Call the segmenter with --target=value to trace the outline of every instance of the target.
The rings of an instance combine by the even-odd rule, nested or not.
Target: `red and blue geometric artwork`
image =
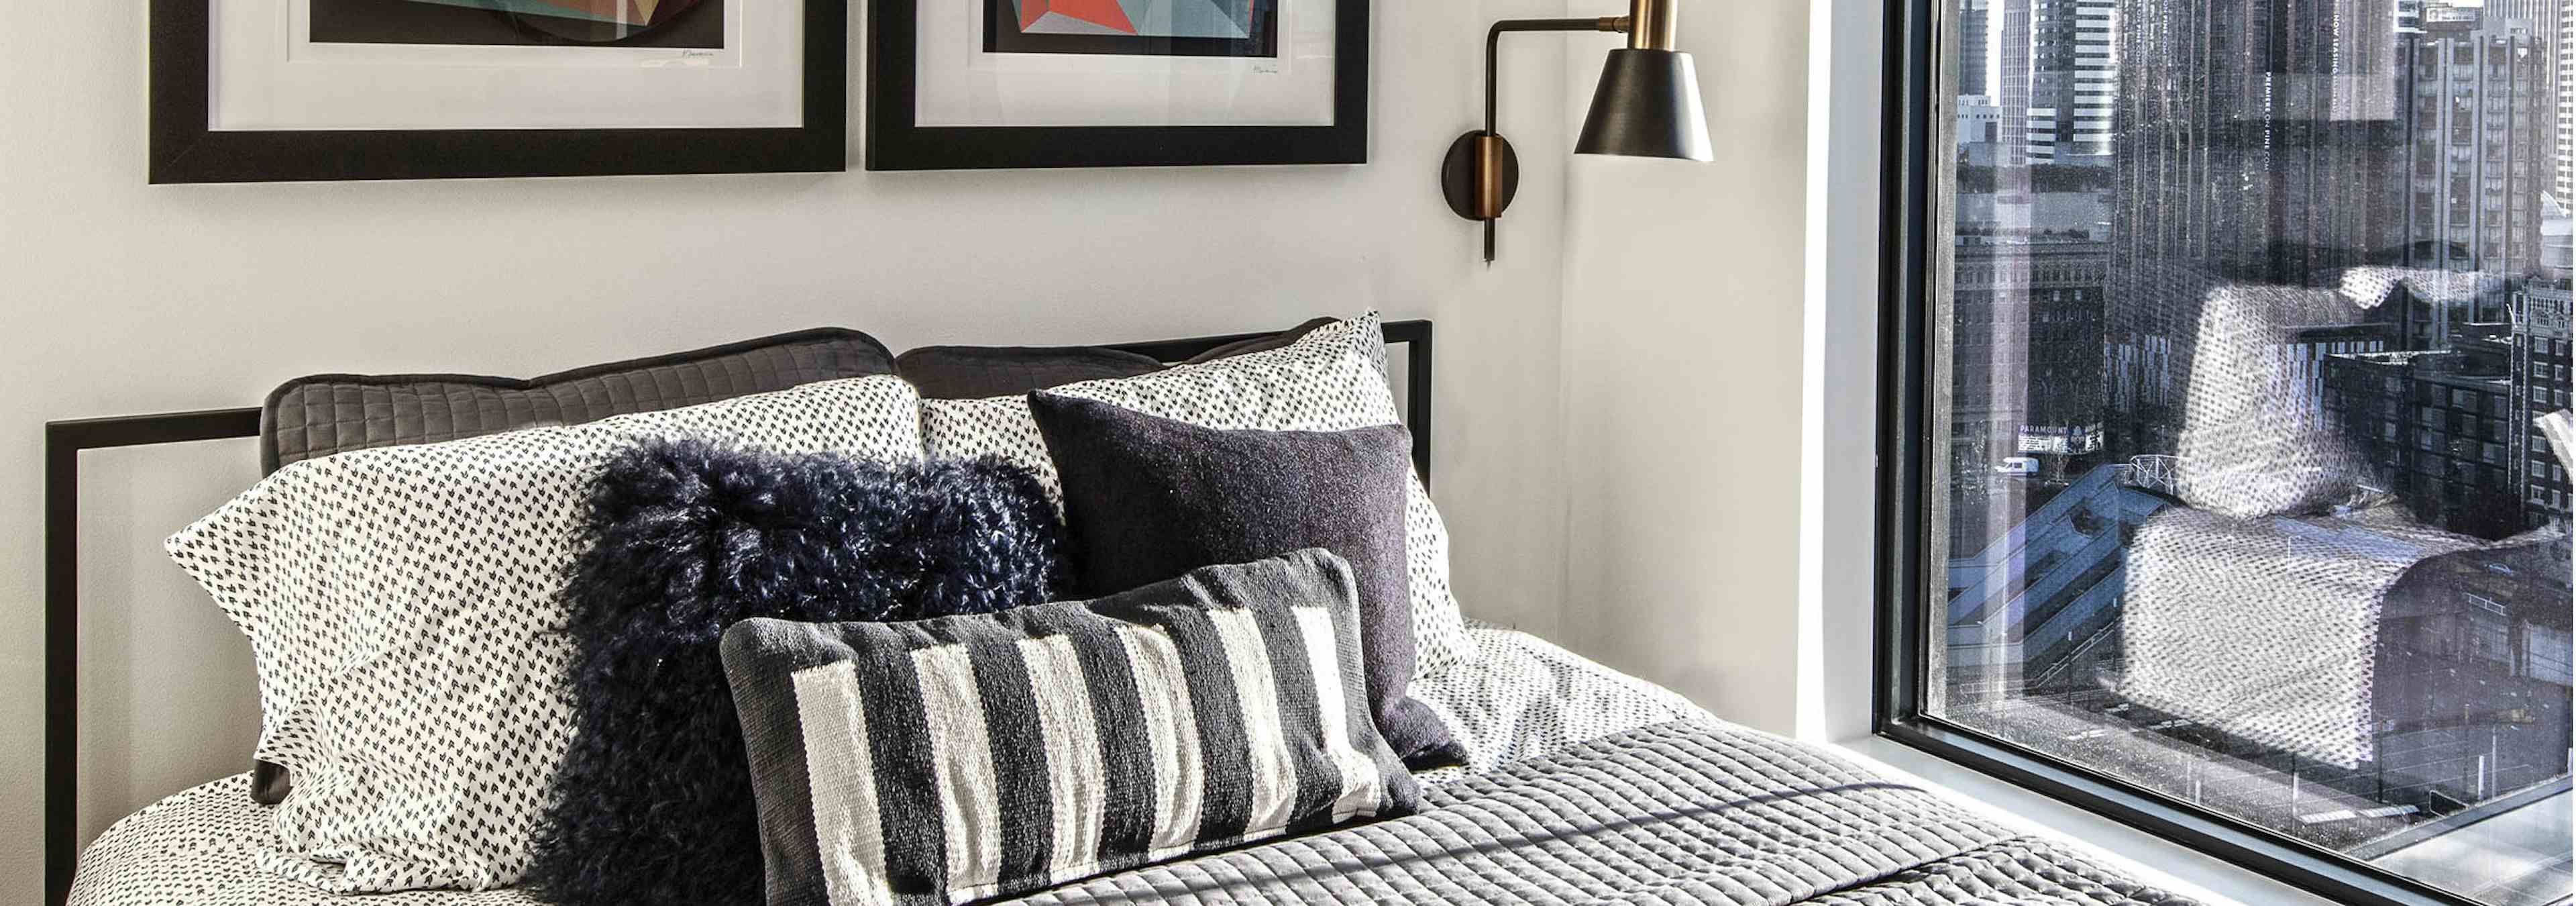
[[[1076,53],[1166,56],[1276,57],[1278,0],[987,0],[986,50],[1001,53]]]

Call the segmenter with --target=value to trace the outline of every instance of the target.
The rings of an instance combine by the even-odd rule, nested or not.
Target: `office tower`
[[[1955,94],[1962,96],[1993,96],[1995,89],[1992,80],[1990,0],[1961,0],[1958,29],[1960,79]]]
[[[2512,412],[2507,428],[2513,438],[2512,450],[2514,482],[2521,490],[2526,524],[2533,527],[2569,519],[2571,505],[2568,463],[2561,462],[2535,422],[2538,417],[2570,407],[2570,332],[2571,292],[2565,279],[2537,280],[2516,298],[2511,340]]]
[[[2555,28],[2551,32],[2555,37],[2552,53],[2557,91],[2555,140],[2556,144],[2554,185],[2556,199],[2562,204],[2576,204],[2576,0],[2560,0]]]
[[[2397,35],[2397,67],[2405,128],[2404,165],[2411,182],[2406,205],[2406,246],[2401,262],[2409,267],[2523,276],[2538,269],[2542,195],[2556,165],[2553,134],[2555,78],[2547,43],[2527,33],[2527,20],[2478,10],[2429,7],[2420,31]]]
[[[1952,328],[1950,459],[1955,488],[1975,497],[1953,507],[1952,551],[1980,550],[1993,533],[2022,519],[2019,507],[1986,500],[1989,489],[2013,495],[1996,484],[2026,474],[2040,482],[2068,479],[2101,444],[2102,297],[2108,262],[2106,243],[2078,232],[2042,229],[1962,236],[1955,247]]]
[[[1996,63],[1992,78],[1999,108],[1997,139],[1999,145],[1998,164],[2009,168],[2028,164],[2026,152],[2029,128],[2029,111],[2032,100],[2033,20],[2035,0],[1994,0]]]
[[[2119,82],[2116,30],[2118,0],[2000,0],[1996,86],[2003,117],[2001,137],[2008,146],[2007,163],[2107,165]]]
[[[2107,165],[2111,150],[2113,100],[2119,86],[2114,38],[2118,0],[2035,0],[2031,19],[2030,94],[2025,150],[2033,163]]]

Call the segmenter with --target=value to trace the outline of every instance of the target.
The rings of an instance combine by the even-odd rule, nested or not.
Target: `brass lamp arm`
[[[1558,32],[1591,31],[1611,33],[1629,33],[1633,19],[1626,16],[1617,17],[1503,20],[1496,22],[1489,31],[1485,54],[1484,124],[1487,132],[1498,132],[1498,75],[1500,42],[1503,34],[1517,32]]]
[[[1442,196],[1456,215],[1483,224],[1485,262],[1496,259],[1497,223],[1516,195],[1519,172],[1517,154],[1499,132],[1499,63],[1501,40],[1506,33],[1587,31],[1628,34],[1628,49],[1614,51],[1576,151],[1582,153],[1710,159],[1704,121],[1687,54],[1676,52],[1677,0],[1629,0],[1629,15],[1608,17],[1501,20],[1491,25],[1485,45],[1484,128],[1461,136],[1443,157]]]

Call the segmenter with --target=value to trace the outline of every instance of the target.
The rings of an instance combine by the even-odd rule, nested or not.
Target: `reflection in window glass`
[[[2567,403],[2572,219],[2576,190],[2576,7],[2565,0],[1944,0],[1954,4],[1945,73],[1953,103],[1935,296],[1934,541],[1947,581],[1934,591],[1927,713],[2473,899],[2499,906],[2564,903],[2570,895],[2570,566],[2567,455],[2545,426]]]

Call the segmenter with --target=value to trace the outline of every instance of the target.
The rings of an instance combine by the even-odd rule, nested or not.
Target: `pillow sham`
[[[1051,393],[1095,400],[1208,428],[1329,431],[1400,423],[1399,413],[1387,381],[1383,332],[1376,312],[1316,326],[1288,345],[1130,378],[1082,382],[1050,389]],[[1417,679],[1474,659],[1475,651],[1449,586],[1448,533],[1418,478],[1407,492],[1407,555]],[[926,400],[921,407],[925,447],[933,457],[955,459],[997,454],[1033,470],[1054,494],[1058,491],[1055,472],[1023,394],[977,400]]]
[[[2334,291],[2285,286],[2228,284],[2213,288],[2200,301],[2195,336],[2187,348],[2183,411],[2177,439],[2177,496],[2190,506],[2242,519],[2322,514],[2357,497],[2371,466],[2328,414],[2312,404],[2304,368],[2292,364],[2306,353],[2294,335],[2301,327],[2355,323],[2363,312],[2353,300]]]
[[[884,345],[866,333],[840,328],[817,328],[690,351],[588,366],[530,379],[466,375],[314,375],[287,380],[268,395],[262,409],[259,443],[264,474],[294,462],[360,449],[439,442],[546,425],[580,424],[615,415],[680,408],[822,381],[893,373],[895,363]],[[288,794],[291,782],[283,766],[254,759],[253,800],[274,806]]]
[[[484,889],[513,883],[525,869],[547,786],[570,738],[570,702],[564,681],[571,657],[560,594],[575,558],[588,485],[617,453],[643,437],[703,435],[781,453],[832,452],[892,462],[920,459],[917,398],[906,383],[882,376],[826,382],[683,409],[618,416],[579,426],[534,429],[436,444],[361,450],[289,465],[167,541],[167,550],[250,639],[260,684],[263,726],[257,757],[292,769],[295,789],[269,814],[275,833],[257,859],[264,870],[332,892],[373,892],[444,887]]]
[[[749,768],[717,647],[726,626],[753,616],[807,621],[898,620],[986,612],[1056,600],[1063,574],[1063,528],[1033,475],[995,459],[882,465],[828,454],[770,455],[693,440],[655,440],[618,455],[594,484],[584,535],[592,545],[575,563],[565,595],[572,646],[573,739],[557,773],[526,885],[539,899],[562,904],[706,906],[760,902],[762,866]]]
[[[1195,568],[1248,561],[1304,548],[1328,548],[1347,562],[1356,575],[1368,707],[1380,735],[1408,766],[1419,769],[1459,763],[1465,754],[1441,719],[1408,694],[1415,660],[1405,559],[1405,511],[1410,475],[1410,434],[1393,424],[1338,432],[1236,431],[1202,428],[1089,400],[1041,393],[1030,395],[1032,413],[1058,470],[1066,521],[1078,564],[1075,593],[1093,598],[1169,579]]]
[[[1023,894],[1080,878],[1360,819],[1408,815],[1420,809],[1420,789],[1372,729],[1362,702],[1356,591],[1350,568],[1327,551],[1309,550],[1251,564],[1215,567],[1104,599],[907,623],[802,624],[755,618],[729,629],[721,647],[755,777],[770,906],[899,902],[953,903]]]

